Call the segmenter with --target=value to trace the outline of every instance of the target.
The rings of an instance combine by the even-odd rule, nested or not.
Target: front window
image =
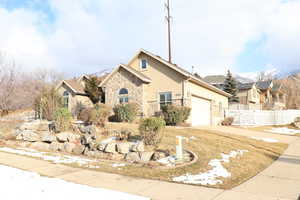
[[[168,105],[172,104],[172,93],[170,92],[166,92],[164,93],[160,93],[160,103],[161,107],[163,105]]]
[[[120,104],[124,103],[128,103],[129,101],[128,94],[128,90],[126,88],[122,88],[121,90],[120,88],[119,95],[119,102]]]
[[[69,100],[69,92],[67,91],[66,90],[63,94],[63,106],[67,108],[68,108]]]
[[[141,69],[147,69],[148,63],[146,59],[142,59],[140,63],[140,65]]]

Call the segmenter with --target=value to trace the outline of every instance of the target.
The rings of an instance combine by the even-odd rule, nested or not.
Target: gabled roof
[[[86,93],[84,89],[84,85],[81,84],[81,82],[84,78],[88,80],[90,79],[90,76],[88,75],[83,75],[78,78],[69,79],[67,80],[63,80],[57,85],[56,89],[60,87],[60,86],[64,84],[71,89],[74,93],[82,95],[86,95]],[[108,74],[104,75],[100,77],[96,77],[101,81],[103,81],[105,77],[107,77]]]
[[[265,90],[271,87],[272,81],[272,80],[268,81],[260,81],[256,83],[257,88],[261,90]]]
[[[232,96],[231,95],[216,87],[208,83],[197,77],[191,73],[178,66],[175,64],[170,63],[159,56],[153,54],[143,49],[140,49],[136,55],[132,58],[128,64],[129,65],[142,53],[143,53],[162,63],[172,69],[176,71],[184,76],[190,81],[196,82],[199,85],[203,87],[208,89],[225,96],[228,97]]]
[[[104,80],[100,83],[99,87],[103,86],[103,84],[109,80],[111,76],[115,73],[121,68],[122,68],[134,75],[144,82],[147,83],[151,83],[152,80],[151,79],[140,72],[129,66],[122,64],[121,64],[116,68],[108,75],[104,78]]]

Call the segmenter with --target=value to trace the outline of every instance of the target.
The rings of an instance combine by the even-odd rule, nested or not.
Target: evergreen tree
[[[233,78],[232,73],[228,70],[224,85],[224,89],[223,90],[228,93],[232,95],[229,99],[229,102],[234,103],[238,103],[239,101],[238,97],[237,96],[237,83],[235,79]]]
[[[104,94],[101,88],[99,88],[99,85],[101,81],[95,76],[93,76],[86,80],[85,89],[85,91],[93,103],[95,104],[103,101],[103,98]]]

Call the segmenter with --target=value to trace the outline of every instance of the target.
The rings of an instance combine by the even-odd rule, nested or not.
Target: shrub
[[[86,108],[84,109],[79,113],[78,118],[80,120],[87,124],[94,124],[92,123],[96,121],[96,113],[94,108]]]
[[[56,129],[57,130],[61,131],[65,131],[69,130],[72,126],[72,116],[70,112],[69,112],[67,108],[59,108],[54,114],[54,121]]]
[[[105,127],[106,123],[108,120],[108,118],[111,114],[111,108],[108,106],[104,104],[100,104],[100,103],[95,105],[95,117],[96,117],[95,121],[92,122],[99,126],[104,127]]]
[[[122,104],[116,105],[113,109],[115,115],[114,117],[116,121],[121,122],[132,122],[136,119],[138,112],[138,105],[133,103],[128,103],[130,104]]]
[[[106,122],[108,121],[108,117],[109,117],[111,113],[111,108],[104,104],[96,104],[94,108],[86,108],[81,111],[78,116],[78,119],[83,121],[87,124],[92,124],[97,125],[103,127],[105,127]]]
[[[162,106],[162,109],[161,107],[163,117],[167,125],[169,125],[176,126],[176,125],[184,123],[188,118],[190,114],[191,109],[188,107],[179,106],[169,105],[164,105],[166,106]]]
[[[163,137],[163,130],[166,124],[164,120],[161,118],[153,117],[151,118],[143,119],[139,126],[139,128],[140,134],[143,139],[145,144],[148,145],[156,145],[160,143]]]
[[[51,89],[47,89],[43,90],[41,94],[35,99],[34,106],[35,111],[40,118],[50,120],[48,121],[52,121],[54,118],[54,114],[58,109],[62,107],[62,97],[56,92],[55,88],[49,88]]]
[[[231,126],[234,120],[234,118],[232,117],[228,117],[224,119],[221,123],[223,126]]]

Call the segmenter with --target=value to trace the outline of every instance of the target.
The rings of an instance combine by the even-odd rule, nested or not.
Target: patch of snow
[[[116,163],[112,164],[112,167],[116,168],[119,167],[125,167],[127,165],[124,163]]]
[[[262,141],[271,143],[275,143],[280,142],[278,140],[270,138],[264,138],[254,137],[250,137],[253,139]]]
[[[198,140],[198,138],[194,136],[192,136],[188,139],[194,140]]]
[[[170,156],[163,158],[156,161],[164,165],[169,166],[174,166],[176,162],[176,157],[174,156]]]
[[[245,153],[249,151],[247,150],[239,150],[235,151],[231,151],[229,154],[225,154],[221,153],[221,159],[214,159],[209,162],[209,164],[212,168],[212,169],[204,173],[200,173],[195,175],[187,174],[182,176],[176,177],[173,178],[173,181],[177,182],[181,182],[191,184],[207,185],[211,185],[222,184],[222,180],[217,179],[220,178],[227,178],[231,176],[231,173],[227,171],[227,169],[223,167],[222,162],[228,163],[230,162],[230,158],[236,158],[237,156],[241,156]]]
[[[0,166],[0,172],[1,182],[5,185],[5,189],[1,190],[1,199],[11,200],[22,199],[40,200],[41,199],[45,200],[62,199],[66,199],[64,198],[75,200],[90,199],[94,199],[98,197],[98,199],[123,200],[150,200],[150,198],[143,197],[101,188],[96,188],[84,185],[77,184],[54,178],[42,177],[39,174],[1,165]]]
[[[2,147],[1,146],[0,151],[22,155],[39,158],[47,161],[51,161],[54,163],[61,163],[65,164],[76,163],[80,165],[86,165],[90,163],[97,162],[96,160],[87,159],[79,157],[74,156],[62,155],[46,155],[50,153],[42,152],[40,152],[32,149],[26,148],[19,148],[15,149],[6,147]]]
[[[300,130],[285,128],[287,127],[284,127],[280,128],[273,128],[270,130],[265,130],[265,131],[273,133],[283,134],[288,135],[294,135],[298,133],[300,133]]]

